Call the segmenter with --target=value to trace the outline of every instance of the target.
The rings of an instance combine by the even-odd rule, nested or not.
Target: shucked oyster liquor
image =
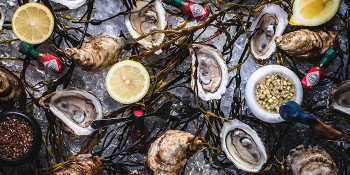
[[[145,161],[145,166],[148,171],[150,175],[178,175],[182,170],[188,158],[194,154],[197,150],[202,149],[203,146],[201,141],[199,138],[195,138],[192,134],[182,131],[176,130],[169,130],[161,136],[156,139],[152,144],[147,154]]]
[[[244,171],[255,173],[263,171],[264,169],[267,170],[266,165],[268,157],[266,150],[263,143],[260,139],[256,131],[249,126],[243,123],[236,119],[231,122],[225,123],[220,134],[222,151],[224,151],[228,159],[235,164],[236,167]]]
[[[56,91],[40,99],[39,104],[44,107],[48,109],[65,124],[68,130],[77,135],[89,135],[95,130],[91,128],[91,123],[93,120],[102,119],[103,112],[101,103],[98,98],[91,93],[86,91],[75,88],[69,88]]]
[[[155,0],[154,2],[139,12],[137,13],[131,13],[125,16],[125,24],[129,32],[133,38],[137,38],[145,34],[152,32],[156,30],[162,30],[166,29],[167,25],[166,13],[160,0]],[[164,42],[165,38],[165,33],[153,33],[142,39],[137,41],[142,47],[148,50],[160,45]],[[133,12],[139,10],[148,4],[150,0],[137,0],[136,3],[137,7],[133,8],[131,11]]]
[[[335,87],[330,90],[328,97],[328,102],[327,107],[331,109],[334,109],[340,112],[350,115],[350,80],[347,80],[343,82],[335,86]]]
[[[294,149],[291,150],[287,158],[287,170],[290,175],[337,175],[337,169],[336,165],[329,154],[324,150],[312,147],[308,147],[303,145],[300,145]]]
[[[24,87],[22,83],[18,77],[3,65],[0,62],[0,109],[8,109],[17,108],[24,109],[26,104],[26,95]]]
[[[288,24],[288,15],[280,6],[273,4],[268,4],[257,13],[254,17],[253,23],[250,28],[250,31],[254,31],[256,32],[253,36],[250,42],[250,46],[252,55],[256,62],[261,65],[265,64],[272,55],[276,50],[276,44],[274,40],[276,36],[280,36],[283,32]]]
[[[191,86],[193,91],[197,92],[198,96],[204,100],[207,101],[215,99],[220,99],[222,94],[225,93],[228,82],[228,69],[226,65],[225,61],[221,54],[218,50],[210,48],[209,46],[198,44],[193,44],[189,49],[191,57]]]
[[[80,49],[74,48],[66,48],[65,51],[79,67],[86,71],[93,72],[101,70],[119,61],[124,52],[126,45],[126,40],[122,37],[116,37],[103,32],[96,36],[88,37],[90,38],[85,39]]]

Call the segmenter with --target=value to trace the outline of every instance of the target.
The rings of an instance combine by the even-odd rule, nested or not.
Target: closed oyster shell
[[[221,146],[227,157],[230,161],[234,163],[237,168],[245,171],[255,173],[260,172],[264,170],[267,170],[271,167],[265,166],[267,165],[268,155],[265,148],[263,143],[255,130],[254,130],[249,126],[243,123],[236,119],[231,122],[226,122],[224,125],[220,134],[221,142]]]
[[[219,51],[215,49],[210,48],[209,46],[198,44],[193,44],[189,49],[191,57],[191,86],[193,91],[197,92],[198,96],[202,99],[206,101],[216,99],[220,99],[222,94],[225,93],[228,82],[228,69],[224,59]]]
[[[333,48],[338,41],[338,31],[325,31],[318,29],[302,29],[285,34],[281,36],[276,36],[275,40],[278,48],[282,49],[284,51],[289,55],[296,58],[314,58],[321,57],[329,48]]]
[[[66,48],[65,51],[79,67],[86,71],[93,72],[101,70],[113,64],[117,63],[123,54],[126,46],[126,40],[122,37],[116,37],[103,32],[96,36],[88,37],[90,38],[85,39],[82,45],[81,49],[73,48]]]
[[[328,100],[327,107],[331,109],[334,109],[340,112],[350,115],[350,80],[347,80],[337,85],[331,89],[328,96]]]
[[[54,175],[102,175],[103,170],[103,166],[101,161],[99,157],[98,156],[94,156],[90,154],[81,154],[75,157],[75,158],[64,165],[53,174]]]
[[[97,97],[91,93],[86,91],[75,88],[69,88],[56,91],[40,99],[39,104],[43,107],[48,109],[65,124],[66,128],[76,135],[89,135],[96,130],[91,127],[91,122],[95,120],[102,119],[103,112],[101,103]]]
[[[81,6],[85,4],[87,0],[51,0],[54,2],[59,3],[63,5],[68,7],[70,9],[76,9]]]
[[[287,170],[289,174],[294,175],[321,175],[319,174],[326,175],[337,175],[337,169],[336,165],[331,157],[324,149],[320,149],[313,147],[309,147],[302,145],[300,145],[294,149],[291,150],[287,158]]]
[[[250,42],[250,50],[255,61],[259,64],[264,65],[276,50],[275,36],[281,36],[285,29],[288,24],[288,15],[280,6],[273,4],[268,4],[258,12],[254,17],[254,19],[250,28],[250,31],[256,31],[252,38]]]
[[[156,139],[152,144],[147,154],[145,162],[145,166],[148,171],[150,175],[177,175],[181,172],[184,167],[184,165],[190,156],[192,156],[195,152],[203,147],[202,142],[197,138],[196,138],[191,134],[183,131],[175,130],[169,130],[161,136]],[[192,145],[191,140],[194,138]]]
[[[129,32],[133,38],[137,38],[143,35],[151,32],[157,30],[165,30],[167,26],[167,22],[166,13],[160,0],[156,0],[151,4],[145,8],[141,11],[137,13],[131,13],[125,16],[125,24]],[[147,36],[147,37],[137,41],[142,48],[149,50],[153,48],[162,44],[165,40],[165,33],[155,33]],[[137,7],[134,8],[130,11],[135,11],[139,10],[149,3],[150,0],[137,0],[136,3]]]
[[[3,65],[0,62],[0,108],[3,109],[8,109],[17,108],[24,109],[26,104],[26,95],[24,87],[22,83],[18,77]]]

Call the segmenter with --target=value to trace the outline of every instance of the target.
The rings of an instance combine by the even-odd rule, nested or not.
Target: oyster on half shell
[[[257,63],[262,65],[265,64],[272,55],[276,50],[276,44],[274,40],[276,36],[281,36],[285,29],[288,24],[288,15],[280,6],[273,4],[268,4],[257,13],[254,17],[254,19],[250,28],[250,31],[254,31],[256,32],[253,36],[250,42],[251,52],[253,57]]]
[[[69,88],[56,91],[40,99],[39,104],[44,107],[48,109],[66,125],[66,128],[76,135],[90,135],[95,129],[91,128],[91,122],[98,119],[102,119],[103,112],[101,103],[97,97],[91,93],[86,91],[75,88]]]
[[[76,9],[81,6],[85,4],[87,0],[52,0],[53,2],[61,4],[69,8],[70,9]]]
[[[335,87],[331,89],[328,96],[328,100],[327,107],[331,109],[334,109],[340,112],[350,115],[350,80],[347,80],[343,82],[335,86]]]
[[[231,122],[225,123],[220,133],[221,143],[222,150],[224,151],[228,159],[235,164],[236,167],[244,171],[255,173],[260,172],[264,170],[268,170],[269,166],[268,168],[266,165],[268,159],[268,155],[265,148],[263,143],[259,137],[256,131],[246,124],[243,123],[236,119]]]
[[[191,57],[191,86],[193,91],[197,92],[198,96],[204,100],[207,101],[215,99],[220,99],[222,94],[225,93],[228,82],[228,69],[224,59],[219,51],[215,49],[210,48],[209,46],[198,44],[193,44],[189,49]]]
[[[294,149],[291,150],[287,158],[287,172],[292,175],[337,175],[337,169],[336,165],[331,157],[324,149],[320,149],[313,147],[309,147],[302,145],[300,145]]]
[[[167,22],[166,13],[160,0],[156,0],[156,1],[137,13],[131,13],[125,16],[125,24],[129,32],[133,38],[137,38],[145,34],[152,32],[156,30],[164,30],[167,26]],[[142,47],[148,50],[152,49],[152,48],[160,45],[164,42],[165,38],[165,33],[153,33],[142,39],[137,41]],[[136,3],[137,7],[134,8],[130,11],[135,11],[139,10],[148,4],[150,0],[137,0]]]

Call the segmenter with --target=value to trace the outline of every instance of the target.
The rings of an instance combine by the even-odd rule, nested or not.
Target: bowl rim
[[[17,158],[11,159],[13,158],[6,158],[0,155],[0,163],[10,166],[15,166],[22,165],[34,159],[37,155],[41,147],[42,141],[42,132],[39,124],[37,120],[31,115],[25,111],[23,111],[15,109],[16,110],[10,110],[4,111],[0,113],[0,120],[2,120],[6,117],[11,116],[16,116],[21,118],[28,122],[32,129],[33,133],[33,142],[32,146],[28,152],[23,156]]]
[[[255,89],[256,85],[261,79],[270,74],[275,73],[280,73],[290,78],[293,82],[295,86],[296,92],[295,102],[299,104],[301,104],[303,97],[303,91],[302,86],[298,77],[293,71],[283,66],[277,65],[269,65],[261,68],[255,71],[249,78],[246,85],[245,90],[245,94],[247,105],[252,113],[259,119],[269,123],[279,123],[285,121],[279,114],[276,114],[270,113],[261,108],[256,99],[255,98]]]

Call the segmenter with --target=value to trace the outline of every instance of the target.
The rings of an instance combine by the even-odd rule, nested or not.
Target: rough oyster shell
[[[22,83],[18,77],[3,65],[0,62],[0,108],[3,109],[8,109],[17,108],[24,109],[26,104],[26,95],[24,87]]]
[[[191,57],[191,86],[193,91],[197,92],[199,97],[206,101],[214,99],[220,99],[222,94],[225,93],[228,82],[228,69],[226,65],[225,61],[221,54],[218,50],[210,48],[209,46],[198,44],[193,44],[189,49]]]
[[[63,5],[68,7],[70,9],[76,9],[81,6],[84,5],[87,0],[52,0],[52,1]]]
[[[340,112],[350,115],[350,80],[347,80],[337,85],[330,90],[328,97],[327,107],[331,109],[334,109]]]
[[[125,15],[125,24],[129,32],[133,38],[137,38],[143,35],[151,32],[155,30],[165,30],[167,26],[167,22],[166,13],[161,2],[157,0],[156,1],[141,11],[137,13],[133,13],[131,14]],[[137,41],[143,48],[149,50],[155,47],[160,45],[164,42],[165,38],[165,33],[156,33],[149,35],[145,38]],[[136,11],[140,9],[146,5],[150,0],[137,0],[136,3],[137,7],[133,8],[132,11]]]
[[[315,58],[320,57],[330,48],[334,48],[334,46],[338,41],[338,31],[325,31],[318,29],[301,29],[296,31],[285,34],[281,36],[276,36],[275,40],[278,47],[283,50],[289,55],[296,58]]]
[[[90,154],[81,154],[77,156],[72,160],[65,164],[59,169],[55,172],[54,171],[53,175],[69,175],[67,174],[74,175],[102,175],[103,170],[103,166],[101,161],[99,157],[98,156],[94,156]]]
[[[328,175],[337,175],[337,169],[336,165],[329,154],[325,151],[325,150],[312,147],[307,147],[303,145],[300,145],[294,149],[291,150],[287,158],[287,171],[292,175],[317,175],[321,174]]]
[[[88,37],[90,38],[85,39],[82,45],[81,49],[73,48],[66,48],[65,51],[79,67],[86,71],[92,72],[101,70],[119,61],[124,52],[126,45],[126,40],[122,37],[116,37],[103,32],[96,36]]]
[[[149,174],[164,175],[177,175],[181,172],[184,167],[184,165],[189,157],[193,155],[197,150],[202,149],[202,142],[197,138],[193,139],[193,144],[191,144],[191,140],[195,137],[191,134],[183,131],[175,130],[169,130],[161,136],[156,139],[152,144],[147,154],[145,161],[145,166],[149,173]]]
[[[250,42],[250,50],[253,57],[257,63],[262,65],[265,64],[272,55],[276,50],[276,46],[274,38],[277,36],[281,36],[285,29],[288,24],[288,15],[280,6],[273,4],[268,4],[257,13],[254,17],[253,23],[250,28],[250,31],[256,31],[252,38]]]
[[[220,134],[222,150],[224,151],[228,159],[235,164],[236,167],[244,171],[255,173],[260,172],[264,170],[268,170],[269,167],[266,168],[266,164],[268,159],[268,155],[265,148],[263,143],[259,137],[256,131],[249,126],[243,123],[236,119],[231,122],[226,122],[223,127]]]
[[[69,88],[56,91],[40,99],[39,104],[43,107],[48,109],[65,124],[68,130],[77,135],[90,135],[95,129],[91,128],[91,122],[94,120],[102,119],[103,112],[101,103],[97,97],[91,93],[86,91],[75,88]]]

